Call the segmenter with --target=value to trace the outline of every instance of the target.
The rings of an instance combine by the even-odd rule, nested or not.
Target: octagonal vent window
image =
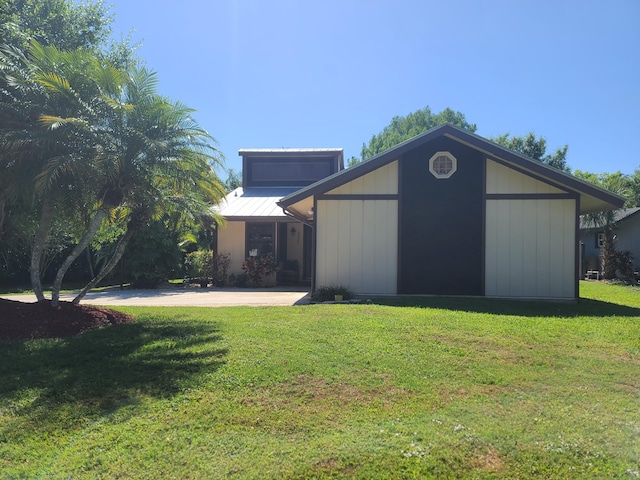
[[[432,156],[429,161],[429,170],[436,178],[443,179],[451,177],[457,169],[457,162],[455,157],[448,152],[438,152]]]

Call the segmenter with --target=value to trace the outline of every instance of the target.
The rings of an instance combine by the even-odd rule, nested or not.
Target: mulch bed
[[[59,338],[72,336],[109,325],[130,323],[135,319],[131,316],[114,310],[88,305],[74,305],[69,302],[61,302],[56,310],[51,307],[50,302],[40,303],[29,303],[0,299],[0,340],[20,340],[42,338]]]

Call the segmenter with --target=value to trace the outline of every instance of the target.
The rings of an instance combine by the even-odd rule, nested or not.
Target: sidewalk
[[[108,306],[206,306],[210,307],[229,306],[289,306],[309,303],[309,289],[298,289],[294,287],[286,289],[278,288],[246,289],[231,289],[209,288],[205,289],[193,288],[160,289],[156,290],[112,290],[93,292],[87,294],[81,303]],[[26,302],[36,302],[35,295],[5,295],[0,298]],[[71,301],[75,295],[71,294],[61,294],[61,301]]]

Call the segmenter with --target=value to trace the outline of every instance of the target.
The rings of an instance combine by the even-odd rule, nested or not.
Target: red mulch
[[[50,302],[42,303],[29,303],[0,299],[0,340],[17,340],[41,338],[55,338],[68,337],[108,325],[130,323],[134,319],[130,315],[109,309],[88,305],[74,305],[69,302],[61,302],[56,310],[51,307]]]

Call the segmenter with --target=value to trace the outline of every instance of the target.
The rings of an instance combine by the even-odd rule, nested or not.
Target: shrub
[[[187,278],[194,283],[199,283],[203,289],[210,283],[214,285],[223,286],[227,283],[227,274],[231,262],[228,254],[214,254],[212,250],[198,250],[188,254],[185,260],[185,273]]]
[[[212,261],[212,281],[214,285],[222,287],[226,285],[228,277],[228,271],[231,264],[230,254],[218,254],[213,254]]]
[[[348,287],[341,285],[323,285],[325,286],[320,286],[312,293],[311,300],[320,302],[327,301],[333,301],[336,295],[342,295],[343,300],[348,300],[354,297],[353,292],[348,289]]]
[[[235,287],[240,288],[246,288],[247,286],[247,277],[246,273],[240,273],[242,274],[234,275],[236,274],[231,274],[228,279],[229,284]]]
[[[619,276],[624,279],[629,279],[633,277],[633,263],[634,257],[631,251],[616,251],[614,255],[615,263],[616,267],[616,271]]]
[[[251,286],[259,287],[261,285],[263,277],[269,276],[276,271],[276,266],[275,259],[271,256],[264,256],[262,257],[250,257],[242,263],[242,269],[246,272],[247,278]]]
[[[199,283],[202,288],[205,288],[208,284],[211,278],[212,257],[213,252],[209,250],[198,250],[187,254],[184,265],[186,276],[190,282]]]
[[[180,277],[182,268],[182,253],[178,247],[177,235],[168,229],[162,221],[153,221],[145,228],[135,233],[127,247],[123,260],[125,276],[129,278],[133,286],[137,288],[156,288],[171,278]]]

